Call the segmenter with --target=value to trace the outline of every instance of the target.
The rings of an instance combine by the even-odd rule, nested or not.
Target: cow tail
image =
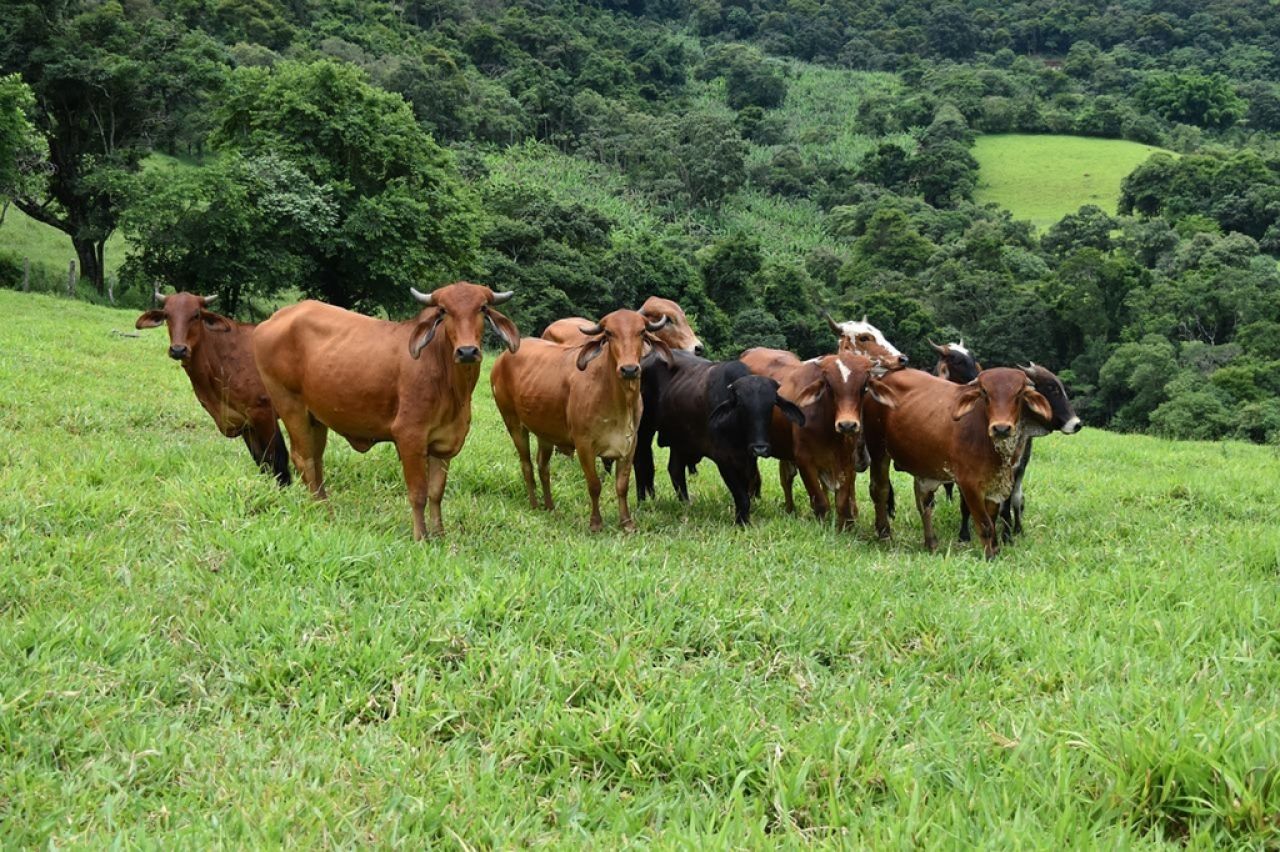
[[[271,440],[267,456],[271,463],[273,471],[278,483],[282,487],[290,485],[292,480],[288,449],[283,436],[282,430],[277,426]]]

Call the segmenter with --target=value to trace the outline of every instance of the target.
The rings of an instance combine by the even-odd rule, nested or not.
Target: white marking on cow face
[[[871,334],[879,345],[894,356],[900,356],[901,352],[889,342],[878,328],[865,321],[848,321],[838,324],[842,331],[843,336],[856,346],[857,337],[862,334]]]
[[[843,382],[847,383],[850,380],[851,372],[847,366],[841,361],[837,359],[836,363],[842,378]]]
[[[1061,429],[1062,432],[1069,435],[1078,432],[1082,426],[1082,422],[1078,416],[1068,421]]]
[[[950,343],[945,345],[955,351],[965,355],[969,355],[971,354],[963,344],[964,343]]]

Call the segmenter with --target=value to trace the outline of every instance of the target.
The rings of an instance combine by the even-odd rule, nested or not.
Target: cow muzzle
[[[989,433],[990,437],[998,439],[1010,437],[1013,433],[1013,425],[1006,423],[992,423],[989,428]]]
[[[190,353],[189,347],[185,345],[171,345],[168,351],[169,357],[175,360],[184,360],[189,357]]]
[[[767,457],[770,452],[770,445],[767,443],[753,443],[749,448],[753,456],[760,458]]]
[[[620,377],[625,380],[634,380],[640,377],[641,367],[637,364],[628,364],[626,365],[621,365],[618,370]]]
[[[693,354],[696,356],[701,357],[704,355],[705,349],[701,343],[696,343],[693,347]]]
[[[1064,425],[1061,430],[1065,434],[1075,434],[1083,428],[1083,424],[1079,417],[1074,417]]]
[[[462,364],[466,364],[475,363],[481,360],[481,349],[477,346],[460,346],[455,349],[455,362]]]
[[[897,362],[900,367],[904,367],[908,365],[909,361],[909,357],[903,353],[898,356]]]
[[[836,423],[836,429],[839,433],[848,435],[851,434],[857,434],[860,430],[860,423],[855,420],[841,420]]]

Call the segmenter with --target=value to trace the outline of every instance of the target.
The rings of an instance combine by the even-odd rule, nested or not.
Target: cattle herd
[[[776,457],[787,512],[794,512],[793,483],[798,473],[815,516],[826,518],[834,494],[837,525],[848,529],[856,519],[855,474],[869,470],[877,534],[888,538],[894,506],[889,464],[912,475],[927,548],[937,549],[932,519],[936,490],[959,488],[962,513],[961,540],[968,540],[971,518],[988,558],[1022,528],[1023,482],[1033,439],[1057,430],[1069,435],[1081,429],[1060,379],[1042,366],[983,369],[963,343],[932,344],[939,357],[933,374],[907,367],[908,359],[867,321],[828,322],[837,340],[835,353],[805,361],[784,350],[752,348],[730,361],[710,361],[678,304],[652,297],[638,311],[619,309],[597,320],[575,317],[552,322],[540,339],[521,339],[515,325],[496,309],[514,295],[461,281],[426,294],[410,289],[422,312],[404,323],[375,319],[312,300],[287,307],[255,327],[207,310],[214,297],[155,293],[157,307],[137,318],[138,329],[168,325],[170,357],[182,363],[198,399],[226,437],[242,436],[256,462],[283,486],[291,483],[289,457],[316,499],[326,499],[322,459],[331,428],[361,453],[383,440],[395,443],[409,494],[416,539],[443,532],[441,506],[450,460],[461,451],[470,427],[472,394],[479,377],[486,321],[506,346],[490,372],[494,399],[518,455],[530,507],[553,509],[549,462],[554,451],[579,457],[591,502],[590,528],[601,530],[599,457],[613,474],[621,527],[635,529],[627,498],[634,471],[637,500],[656,498],[653,441],[669,449],[668,474],[677,497],[688,501],[687,476],[705,458],[716,466],[732,498],[736,523],[749,524],[752,499],[760,497],[759,458]],[[529,437],[536,439],[537,484]],[[292,451],[287,450],[278,423],[283,422]]]

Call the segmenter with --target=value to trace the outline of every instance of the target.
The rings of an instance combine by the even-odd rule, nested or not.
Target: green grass
[[[528,510],[514,454],[482,378],[470,440],[450,471],[444,540],[414,544],[398,464],[389,445],[360,457],[335,437],[328,459],[331,508],[313,504],[300,486],[281,491],[253,469],[241,443],[219,437],[166,349],[161,329],[130,337],[134,313],[3,291],[0,298],[0,644],[0,846],[408,845],[758,846],[819,840],[844,846],[1244,846],[1279,842],[1280,538],[1274,496],[1280,461],[1274,448],[1170,442],[1096,432],[1041,440],[1029,478],[1029,532],[990,564],[965,545],[922,553],[918,521],[904,499],[892,544],[872,539],[864,478],[857,533],[842,535],[806,516],[785,517],[770,462],[754,527],[733,529],[727,497],[709,465],[692,481],[694,503],[678,505],[662,475],[658,500],[638,510],[639,533],[587,533],[586,496],[570,459],[554,461],[555,513]],[[953,542],[958,510],[941,505],[938,532]]]
[[[1115,214],[1123,179],[1152,154],[1163,149],[1130,141],[1070,136],[1008,134],[979,136],[972,151],[980,166],[979,185],[974,197],[977,203],[993,202],[1010,210],[1016,219],[1028,220],[1043,230],[1086,204],[1094,204],[1109,213]]]

